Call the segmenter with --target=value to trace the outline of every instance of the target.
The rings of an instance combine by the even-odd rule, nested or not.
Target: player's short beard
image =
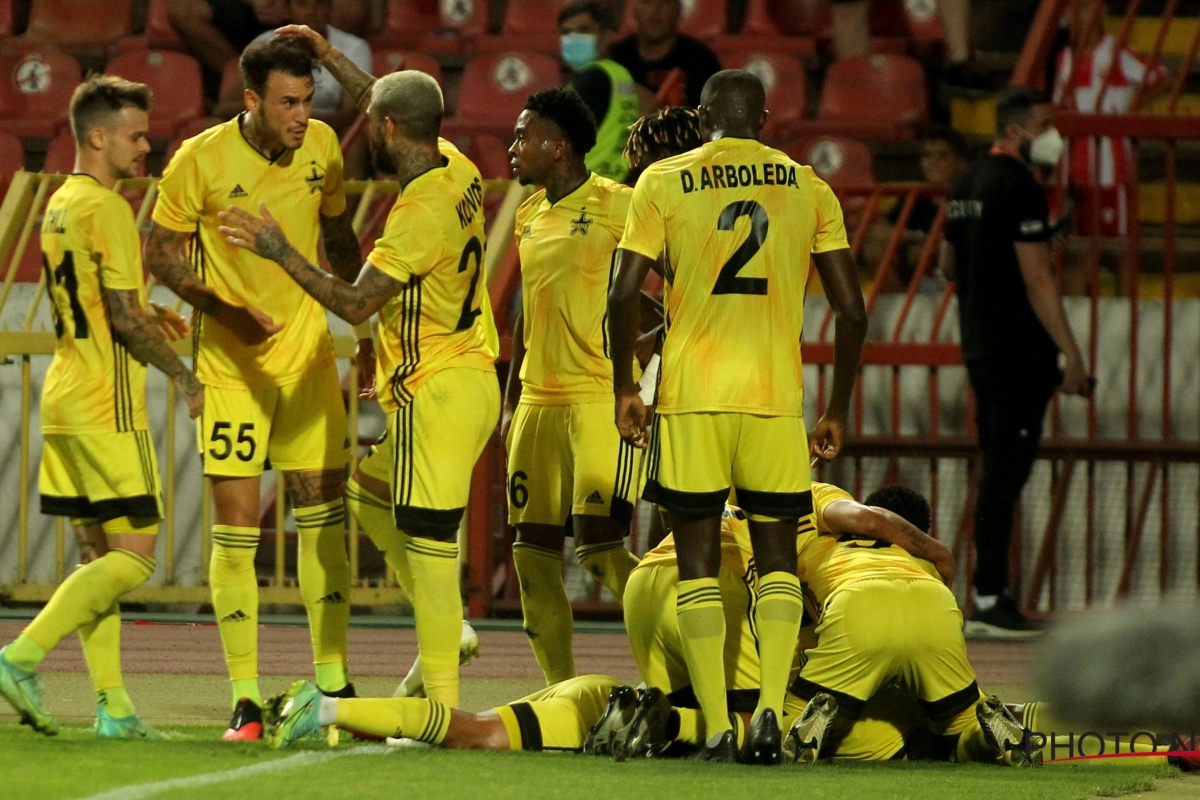
[[[382,138],[371,137],[369,141],[369,147],[373,172],[377,174],[382,174],[393,175],[397,174],[395,163],[388,151],[386,140]]]

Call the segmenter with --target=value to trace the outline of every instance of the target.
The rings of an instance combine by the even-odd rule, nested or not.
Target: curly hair
[[[929,532],[931,521],[931,508],[926,498],[916,491],[900,485],[892,485],[879,488],[865,499],[865,505],[878,507],[893,512],[924,532]]]
[[[630,127],[630,133],[624,155],[633,170],[640,171],[657,161],[686,152],[703,144],[698,112],[694,108],[668,107],[641,118]]]
[[[260,96],[264,96],[270,73],[276,71],[295,77],[312,77],[318,65],[314,49],[308,41],[296,38],[276,36],[268,39],[256,41],[247,46],[240,57],[239,66],[244,85]]]
[[[576,154],[582,158],[596,145],[597,127],[594,115],[582,99],[573,89],[548,88],[539,91],[529,97],[523,109],[534,113],[558,126]]]

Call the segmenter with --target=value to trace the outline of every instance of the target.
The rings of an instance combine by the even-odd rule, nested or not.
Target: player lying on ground
[[[755,560],[760,573],[755,614],[762,664],[761,686],[750,738],[753,760],[768,765],[781,759],[778,720],[803,609],[795,568],[795,529],[811,507],[808,459],[787,459],[779,455],[810,452],[802,415],[802,366],[796,344],[802,334],[804,286],[810,258],[816,262],[837,318],[834,379],[828,414],[814,429],[814,449],[827,459],[837,454],[867,319],[839,206],[829,187],[808,168],[756,140],[767,117],[763,84],[749,72],[729,70],[715,74],[704,87],[699,113],[707,144],[646,168],[635,187],[609,299],[609,325],[614,374],[615,417],[623,439],[648,450],[647,498],[669,508],[675,518],[680,572],[678,611],[683,652],[710,737],[706,753],[715,760],[735,760],[736,738],[728,719],[722,656],[725,623],[718,580],[720,515],[732,484],[752,519]],[[631,370],[638,317],[636,304],[646,275],[665,253],[668,319],[654,439],[646,443],[646,410]]]
[[[439,135],[444,108],[441,90],[430,76],[413,70],[394,73],[375,81],[307,26],[281,28],[279,38],[305,41],[369,117],[372,152],[387,172],[395,173],[403,189],[390,213],[384,230],[354,283],[320,270],[312,255],[296,250],[272,214],[281,210],[258,205],[257,216],[232,205],[222,216],[225,242],[276,262],[305,293],[355,326],[379,312],[379,359],[374,380],[377,396],[388,417],[387,427],[346,488],[350,507],[412,599],[426,690],[431,698],[452,707],[458,704],[462,607],[459,580],[457,532],[468,500],[473,466],[496,427],[501,399],[494,364],[499,348],[482,271],[485,240],[482,179],[476,166]]]
[[[209,581],[231,683],[233,716],[223,738],[241,740],[261,738],[261,696],[258,680],[258,586],[253,563],[259,540],[261,476],[268,463],[280,471],[295,513],[298,535],[296,571],[309,622],[316,682],[324,691],[352,696],[346,672],[350,574],[344,535],[345,505],[341,495],[350,451],[340,381],[325,311],[293,283],[271,277],[257,257],[229,245],[219,231],[218,212],[231,205],[256,211],[263,202],[276,211],[283,231],[307,259],[316,260],[320,242],[334,272],[352,280],[362,266],[362,254],[347,211],[342,181],[343,159],[335,131],[312,118],[314,54],[305,43],[277,38],[253,43],[241,55],[240,68],[245,84],[245,112],[186,141],[164,170],[146,251],[151,273],[197,309],[197,370],[209,389],[209,407],[198,430],[205,475],[211,477],[214,515]],[[229,298],[254,310],[230,309]]]
[[[180,339],[189,328],[179,315],[162,307],[147,308],[139,236],[130,204],[113,189],[118,180],[135,177],[150,147],[147,137],[151,93],[147,87],[112,76],[93,77],[75,89],[68,112],[77,147],[74,170],[48,203],[41,231],[45,276],[58,343],[42,389],[41,422],[45,441],[39,478],[42,514],[69,517],[80,544],[82,564],[57,589],[48,603],[13,643],[0,650],[0,692],[32,728],[52,736],[59,728],[44,706],[37,670],[44,657],[72,632],[78,630],[98,701],[95,734],[108,738],[159,738],[158,732],[141,722],[123,685],[120,662],[120,597],[144,583],[155,570],[156,535],[163,512],[155,450],[148,428],[145,389],[147,365],[152,364],[173,379],[194,419],[204,410],[205,388],[177,357],[164,338]]]

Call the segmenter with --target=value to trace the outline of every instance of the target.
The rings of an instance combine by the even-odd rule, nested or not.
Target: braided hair
[[[630,127],[630,133],[624,154],[631,167],[630,182],[634,182],[637,176],[649,166],[657,161],[686,152],[703,144],[698,112],[694,109],[682,107],[666,107],[651,115],[643,116]]]

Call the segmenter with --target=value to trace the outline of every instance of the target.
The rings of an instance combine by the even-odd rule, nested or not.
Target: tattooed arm
[[[166,286],[192,306],[228,328],[247,345],[258,345],[282,328],[262,312],[228,303],[202,282],[189,261],[187,250],[191,234],[172,230],[154,223],[145,247],[145,261],[150,271],[160,283]]]
[[[204,408],[204,387],[192,372],[188,370],[167,342],[155,318],[141,306],[137,291],[128,290],[105,290],[104,299],[110,321],[116,335],[126,348],[138,361],[155,366],[173,380],[187,402],[191,418],[197,418]]]
[[[865,505],[853,500],[840,499],[829,503],[823,511],[824,522],[831,534],[851,534],[897,545],[917,558],[931,562],[937,569],[944,582],[949,584],[953,581],[956,569],[953,555],[947,547],[892,511],[877,507]]]
[[[368,319],[403,288],[403,284],[367,263],[353,284],[314,266],[293,248],[276,221],[264,206],[259,206],[264,218],[258,218],[239,208],[230,207],[218,215],[225,224],[218,229],[231,244],[251,251],[263,258],[276,262],[311,296],[323,306],[352,325],[356,325]]]
[[[353,282],[361,272],[363,264],[363,258],[357,235],[353,231],[351,214],[348,210],[337,216],[320,215],[320,225],[326,256],[334,274],[345,282]]]
[[[319,63],[329,71],[341,85],[347,96],[351,98],[359,110],[365,113],[370,105],[375,78],[361,69],[317,32],[305,25],[288,25],[276,30],[277,35],[305,39],[312,45],[317,56]]]

